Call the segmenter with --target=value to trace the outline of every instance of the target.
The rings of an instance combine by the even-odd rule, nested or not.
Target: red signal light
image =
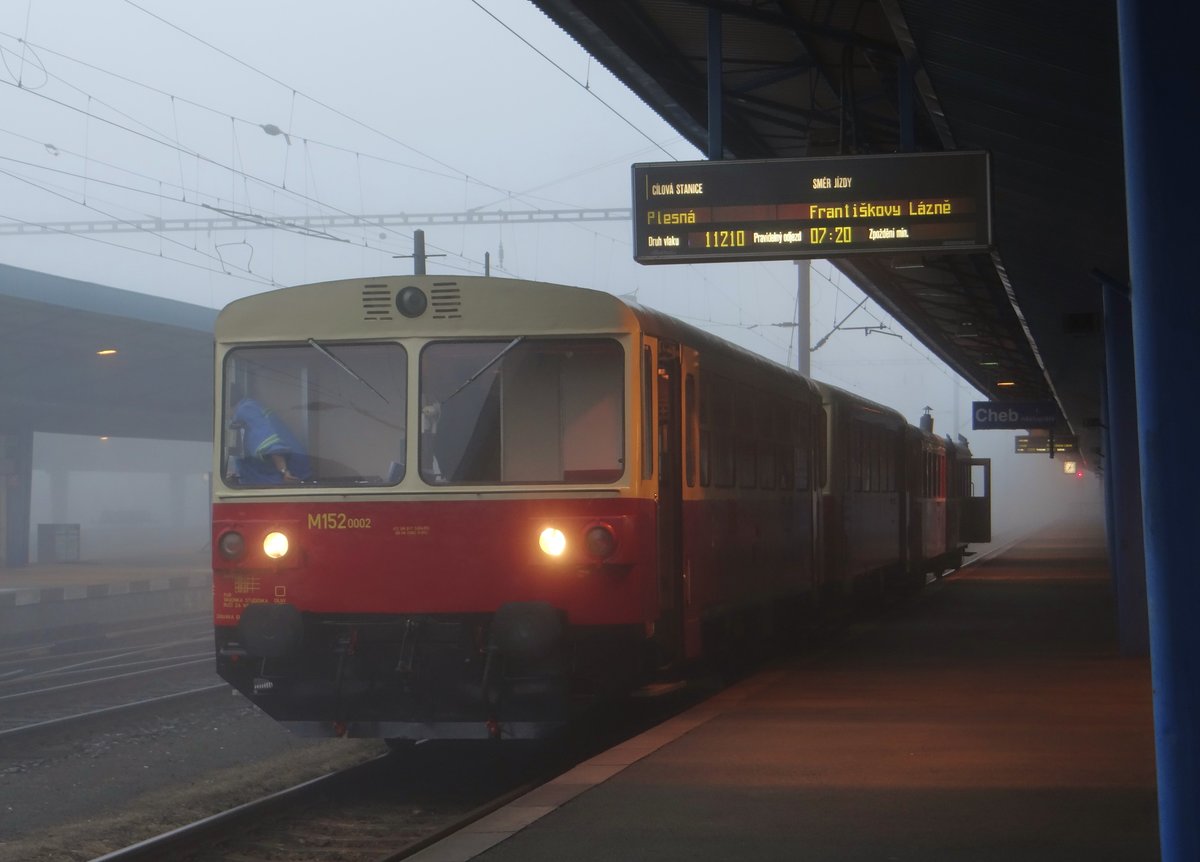
[[[1084,476],[1084,471],[1080,470],[1076,470],[1076,478],[1081,480]]]

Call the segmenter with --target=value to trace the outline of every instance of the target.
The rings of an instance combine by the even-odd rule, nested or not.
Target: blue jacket
[[[289,473],[302,481],[312,477],[311,467],[308,457],[300,443],[283,422],[271,411],[253,399],[244,398],[236,406],[233,417],[233,426],[243,428],[243,456],[238,460],[237,472],[243,484],[278,484],[283,482],[283,476],[269,456],[275,454],[283,455]]]

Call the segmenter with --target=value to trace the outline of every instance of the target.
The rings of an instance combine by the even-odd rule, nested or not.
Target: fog
[[[93,437],[39,433],[34,436],[34,464],[31,506],[31,562],[48,563],[87,560],[145,564],[156,563],[175,564],[207,561],[209,534],[209,475],[212,447],[205,443]],[[57,544],[47,536],[59,535]]]
[[[315,0],[181,4],[160,0],[32,0],[0,7],[0,231],[0,259],[8,264],[213,307],[278,285],[412,271],[413,228],[358,224],[300,229],[263,229],[254,222],[312,217],[630,207],[630,163],[703,157],[524,0],[324,3]],[[685,319],[775,361],[795,366],[795,266],[791,263],[640,266],[635,264],[627,221],[426,226],[430,272],[481,274],[488,254],[493,273],[608,290]],[[995,533],[1004,534],[1098,505],[1099,481],[1063,474],[1062,459],[1013,454],[1013,432],[971,432],[970,401],[983,400],[870,301],[847,318],[863,294],[827,262],[813,263],[812,344],[830,336],[811,356],[813,376],[897,409],[913,423],[929,405],[938,433],[967,436],[976,455],[993,458]],[[202,548],[207,539],[208,451],[201,446],[37,435],[31,549],[38,549],[37,524],[80,524],[85,558],[119,558]],[[145,219],[217,219],[249,213],[234,229],[159,230]],[[65,234],[60,222],[104,222],[108,231]],[[45,224],[50,231],[18,236],[12,229]]]

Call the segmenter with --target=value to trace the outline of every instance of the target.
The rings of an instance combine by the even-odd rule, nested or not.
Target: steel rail
[[[212,661],[212,656],[194,659],[184,662],[104,677],[29,691],[0,695],[0,702],[15,700],[25,697],[30,697],[61,692],[118,680],[142,676],[167,670],[171,670],[191,665],[196,665]]]
[[[163,656],[103,665],[97,663],[143,654],[157,648],[155,648],[95,659],[72,665],[28,672],[23,675],[21,669],[0,674],[0,684],[10,684],[49,680],[63,677],[78,676],[83,674],[140,668],[151,670],[178,666],[162,664],[166,662],[180,662],[205,658],[212,658],[212,651],[196,652],[172,656]]]
[[[178,857],[187,852],[206,848],[217,841],[261,823],[262,818],[301,803],[319,792],[333,788],[343,783],[357,781],[376,769],[392,755],[384,754],[362,763],[315,778],[224,811],[93,859],[92,862],[151,862]]]
[[[221,682],[202,687],[141,700],[101,708],[96,710],[68,715],[16,727],[0,730],[0,740],[57,726],[133,709],[212,692],[219,689],[228,688],[228,683]]]

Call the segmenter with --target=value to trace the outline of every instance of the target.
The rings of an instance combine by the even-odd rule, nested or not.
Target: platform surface
[[[9,591],[16,590],[59,589],[80,586],[114,585],[140,581],[155,581],[185,576],[211,578],[211,559],[206,552],[134,558],[123,560],[104,560],[34,564],[20,567],[0,568],[0,590]]]
[[[945,579],[909,605],[850,628],[836,644],[776,663],[717,697],[586,763],[412,858],[421,862],[575,860],[818,860],[824,862],[1157,860],[1158,848],[1149,660],[1119,657],[1102,524],[1058,524]]]

